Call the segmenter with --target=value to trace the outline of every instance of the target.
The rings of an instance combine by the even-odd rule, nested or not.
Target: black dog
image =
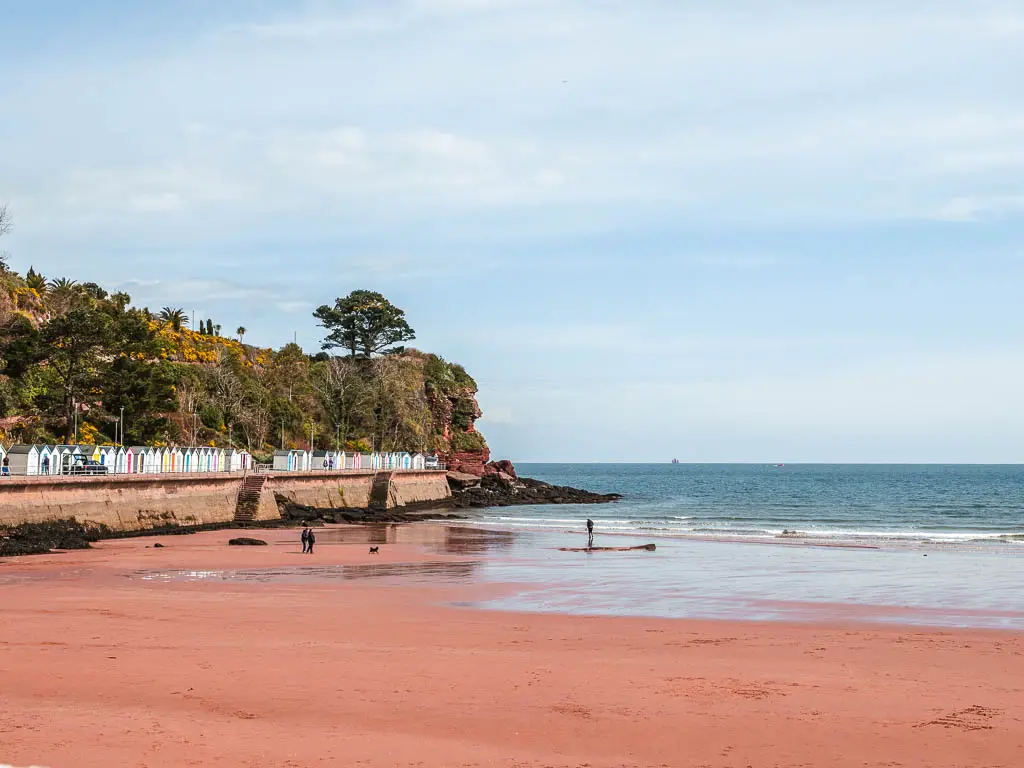
[[[379,546],[372,546],[370,547],[369,548],[369,554],[379,554]]]

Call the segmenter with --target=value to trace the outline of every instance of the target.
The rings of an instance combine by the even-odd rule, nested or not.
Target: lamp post
[[[125,407],[121,406],[120,411],[119,428],[119,432],[120,440],[119,444],[122,448],[124,445],[124,408]]]
[[[197,412],[193,412],[193,424],[192,443],[192,447],[196,447],[197,437]]]

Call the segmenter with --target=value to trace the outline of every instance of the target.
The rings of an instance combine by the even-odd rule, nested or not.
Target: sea
[[[648,538],[676,537],[769,540],[781,536],[823,542],[857,542],[878,545],[921,544],[982,544],[1005,545],[1024,540],[1024,465],[825,465],[665,464],[520,464],[519,474],[551,483],[624,496],[619,503],[581,508],[558,506],[517,507],[489,510],[481,517],[490,524],[509,529],[550,530],[579,529],[581,519],[593,518],[599,533],[633,535]]]

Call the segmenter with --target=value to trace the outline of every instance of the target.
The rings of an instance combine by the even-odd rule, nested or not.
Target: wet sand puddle
[[[480,564],[475,562],[427,562],[423,563],[397,563],[321,566],[302,566],[253,569],[205,570],[137,570],[126,575],[131,579],[163,583],[178,582],[304,583],[346,581],[369,581],[390,585],[419,585],[464,584],[477,582]]]
[[[319,544],[360,544],[369,546],[382,545],[415,545],[435,554],[458,555],[472,555],[495,554],[512,550],[519,536],[514,532],[454,525],[420,524],[413,525],[401,524],[382,524],[353,527],[328,527],[316,529]]]

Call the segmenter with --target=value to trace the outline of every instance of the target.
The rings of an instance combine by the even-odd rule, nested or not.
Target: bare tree
[[[359,363],[352,358],[332,358],[322,365],[317,367],[313,379],[313,388],[329,424],[335,425],[341,448],[350,436],[359,437],[354,431],[364,415],[370,402],[370,391],[360,369]]]
[[[12,220],[7,205],[5,204],[0,205],[0,237],[1,237],[9,233],[12,227]]]

